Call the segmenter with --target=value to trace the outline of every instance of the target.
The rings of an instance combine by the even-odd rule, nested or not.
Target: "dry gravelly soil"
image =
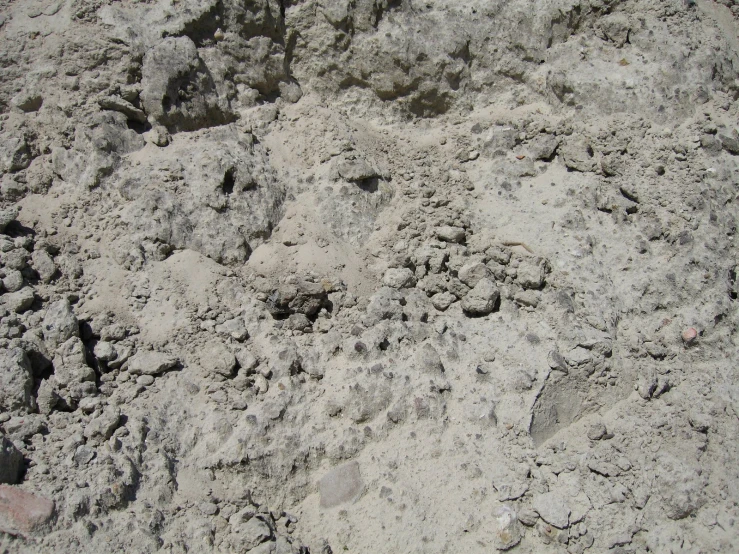
[[[278,554],[347,552],[694,553],[739,551],[739,405],[737,204],[739,200],[739,2],[730,0],[0,0],[0,553],[201,552]]]

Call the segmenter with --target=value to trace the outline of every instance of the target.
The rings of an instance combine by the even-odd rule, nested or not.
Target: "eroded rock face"
[[[227,99],[219,98],[213,78],[200,56],[194,42],[188,36],[167,38],[147,52],[144,57],[142,66],[141,97],[142,106],[148,116],[151,123],[164,125],[171,132],[195,130],[224,123],[231,119]]]
[[[281,216],[285,193],[284,185],[277,181],[262,148],[255,144],[251,136],[242,134],[233,126],[225,126],[216,131],[211,138],[198,141],[191,139],[177,140],[164,150],[155,153],[135,171],[120,172],[115,177],[115,185],[122,197],[129,202],[125,207],[124,218],[130,224],[133,237],[168,246],[164,256],[173,249],[191,248],[219,262],[230,264],[243,262],[259,244],[268,237]],[[162,175],[173,185],[162,187],[150,181],[152,171]]]

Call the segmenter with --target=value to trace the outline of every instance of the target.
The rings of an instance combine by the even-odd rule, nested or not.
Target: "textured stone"
[[[447,242],[456,243],[460,243],[464,242],[466,235],[464,229],[459,227],[447,226],[442,226],[436,229],[436,235],[439,240]]]
[[[0,532],[16,535],[28,535],[42,530],[52,520],[55,510],[54,501],[26,492],[19,488],[7,485],[0,485]]]
[[[354,461],[343,465],[335,467],[326,474],[319,482],[320,504],[321,508],[330,508],[356,500],[362,492],[364,484],[363,483],[358,462]]]
[[[534,496],[533,503],[533,508],[544,521],[560,529],[564,529],[568,527],[571,510],[562,496],[556,493],[550,492]]]
[[[417,351],[415,357],[416,365],[420,370],[428,373],[437,374],[443,373],[444,369],[440,356],[436,349],[430,344],[428,342],[421,345]]]
[[[72,337],[79,337],[79,326],[77,318],[75,317],[70,304],[67,300],[60,300],[49,305],[46,312],[42,325],[45,341],[48,349],[52,350]]]
[[[141,374],[148,375],[158,375],[166,371],[174,368],[178,362],[177,358],[171,355],[159,352],[149,351],[140,351],[130,358],[128,368],[131,373],[135,375]]]
[[[411,287],[415,284],[415,280],[413,272],[407,268],[390,268],[384,273],[383,282],[386,286],[397,289]]]
[[[205,345],[201,350],[199,354],[201,367],[209,374],[215,373],[228,378],[232,375],[237,363],[236,357],[233,352],[220,341],[214,340]]]
[[[462,301],[462,307],[465,313],[469,315],[478,316],[486,315],[492,312],[499,298],[499,292],[495,284],[488,279],[481,279],[472,290],[469,291]]]
[[[465,284],[470,287],[474,287],[482,278],[493,280],[493,272],[485,265],[478,262],[474,262],[463,266],[459,271],[458,274],[459,279]]]
[[[32,406],[31,392],[33,384],[31,363],[24,351],[18,347],[5,349],[0,351],[0,410],[10,410],[27,409]]]

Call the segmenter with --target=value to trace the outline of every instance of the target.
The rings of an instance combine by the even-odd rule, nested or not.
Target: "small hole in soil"
[[[225,172],[223,180],[221,187],[224,194],[228,195],[232,194],[234,190],[235,180],[235,168],[230,168]]]

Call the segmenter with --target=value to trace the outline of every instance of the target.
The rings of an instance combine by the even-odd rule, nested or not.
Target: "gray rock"
[[[295,313],[301,313],[309,317],[315,316],[328,302],[328,292],[327,287],[320,283],[314,283],[306,281],[300,281],[295,284],[282,285],[271,293],[267,301],[267,308],[274,317],[289,315]]]
[[[98,442],[109,439],[120,424],[121,418],[121,410],[117,407],[107,407],[101,414],[94,418],[85,426],[83,434],[87,439]]]
[[[6,172],[15,172],[27,168],[30,164],[32,160],[28,145],[24,137],[6,137],[0,137],[0,169]]]
[[[466,314],[474,316],[482,316],[491,313],[499,299],[500,295],[498,289],[494,283],[488,279],[481,279],[472,290],[471,289],[462,300],[462,309]]]
[[[545,281],[546,271],[546,262],[539,258],[530,257],[522,260],[517,269],[517,274],[516,278],[518,283],[525,289],[540,289],[543,285]]]
[[[359,497],[363,490],[364,484],[361,476],[359,462],[353,461],[343,465],[335,467],[326,474],[319,482],[320,504],[321,508],[331,508],[343,504],[355,501]]]
[[[206,374],[217,374],[226,377],[231,377],[236,366],[237,362],[235,355],[227,346],[218,340],[212,340],[199,350],[199,354],[200,366],[205,370]]]
[[[12,98],[11,103],[12,106],[19,109],[24,112],[28,113],[38,111],[41,107],[43,103],[43,98],[39,93],[33,92],[27,92],[23,91]]]
[[[16,313],[21,313],[31,308],[35,300],[34,290],[29,287],[25,287],[20,290],[12,293],[6,293],[0,297],[3,306],[10,311]]]
[[[721,152],[723,146],[722,142],[719,138],[712,134],[703,134],[700,138],[700,143],[702,148],[710,154],[715,155]]]
[[[566,167],[572,170],[582,172],[591,172],[595,171],[597,164],[597,159],[591,146],[586,140],[569,138],[560,148],[560,153]]]
[[[306,315],[300,313],[295,314],[291,314],[288,318],[284,325],[284,328],[292,330],[308,331],[312,328],[312,324]]]
[[[375,178],[379,176],[376,170],[365,160],[360,158],[349,160],[345,160],[338,165],[338,172],[341,177],[351,182],[360,182],[368,179]]]
[[[240,342],[246,340],[249,336],[243,317],[238,317],[223,322],[223,323],[215,327],[216,332],[222,335],[229,336]]]
[[[559,145],[559,139],[551,135],[544,134],[540,134],[533,139],[529,145],[529,150],[531,157],[535,160],[550,160],[554,155]]]
[[[698,467],[668,454],[663,454],[658,460],[658,469],[657,480],[658,488],[667,517],[674,520],[684,519],[694,513],[706,503],[705,487],[708,481]]]
[[[243,371],[249,373],[253,372],[259,363],[256,357],[248,350],[244,348],[240,348],[236,350],[235,355],[238,363],[240,367],[240,372]]]
[[[587,435],[590,440],[599,440],[603,438],[607,435],[607,430],[606,426],[602,423],[597,423],[592,425],[591,425],[587,432]]]
[[[32,255],[32,260],[33,266],[39,277],[43,283],[50,283],[57,271],[56,265],[51,255],[45,249],[36,249]]]
[[[60,396],[54,388],[54,383],[49,379],[41,381],[37,394],[37,405],[40,413],[46,415],[50,414],[60,401]]]
[[[85,444],[81,444],[83,445],[78,446],[74,453],[72,458],[76,466],[80,467],[84,466],[88,464],[94,459],[96,455],[96,451],[91,447]]]
[[[137,377],[136,382],[139,385],[148,386],[152,385],[155,381],[155,380],[154,376],[150,375],[141,375]]]
[[[0,484],[8,484],[12,485],[18,483],[23,466],[23,457],[21,453],[9,439],[4,436],[0,436]]]
[[[719,138],[722,144],[724,150],[728,152],[733,155],[739,155],[739,140],[736,136],[732,136],[720,135]]]
[[[110,342],[104,341],[100,341],[94,346],[93,353],[97,359],[106,363],[115,360],[117,356],[115,345]]]
[[[560,529],[568,528],[571,509],[562,495],[553,492],[549,492],[535,495],[533,499],[533,508],[544,521]]]
[[[16,346],[0,350],[0,411],[7,410],[23,410],[33,407],[33,402],[31,394],[33,384],[31,363],[24,351]]]
[[[606,39],[614,43],[617,48],[623,47],[628,40],[630,29],[629,17],[621,13],[614,13],[603,18],[601,23],[603,33]]]
[[[565,359],[557,350],[553,350],[548,353],[547,360],[550,368],[554,370],[558,370],[568,374],[569,368]]]
[[[449,226],[442,226],[436,229],[436,237],[440,240],[445,242],[456,243],[460,243],[464,242],[466,235],[464,228]]]
[[[130,358],[128,368],[130,373],[137,375],[141,374],[148,375],[158,375],[171,369],[175,368],[178,363],[178,359],[174,356],[160,352],[150,351],[140,351]]]
[[[303,94],[302,90],[300,86],[297,82],[283,82],[278,83],[281,98],[290,103],[296,103],[301,99]]]
[[[56,382],[64,387],[68,387],[73,384],[95,381],[95,371],[87,365],[86,358],[86,348],[79,337],[73,336],[57,348],[53,362],[55,371],[53,377]]]
[[[15,270],[22,270],[26,268],[29,257],[28,251],[24,248],[15,248],[3,254],[2,262],[5,267]]]
[[[508,506],[505,505],[498,508],[494,514],[496,521],[495,547],[500,551],[507,551],[519,544],[522,538],[522,530],[515,511]]]
[[[301,364],[303,371],[315,379],[322,379],[325,374],[326,365],[315,350],[309,350],[307,355],[302,356]]]
[[[6,291],[11,292],[16,292],[22,289],[25,283],[22,273],[19,270],[10,269],[6,271],[6,276],[2,280],[2,284]]]
[[[273,537],[273,531],[269,525],[262,519],[257,516],[253,516],[245,523],[237,526],[232,530],[237,534],[239,545],[243,552],[253,551],[254,548],[261,544],[271,540]]]
[[[416,352],[415,357],[416,366],[422,371],[434,374],[442,374],[444,371],[444,367],[437,350],[428,342],[421,345]]]
[[[4,232],[7,226],[17,218],[19,212],[17,207],[9,207],[11,208],[0,209],[0,233]]]
[[[396,289],[406,288],[414,286],[415,282],[415,278],[413,272],[408,268],[390,268],[385,273],[383,280],[383,285]]]
[[[226,101],[219,99],[213,78],[198,53],[198,49],[192,40],[186,36],[166,38],[144,55],[142,71],[142,90],[140,95],[143,107],[151,122],[163,125],[170,131],[191,131],[224,123],[231,119]]]
[[[170,143],[171,137],[165,126],[155,125],[152,129],[144,134],[144,138],[147,142],[156,146],[162,147],[166,147]]]
[[[289,343],[280,349],[270,365],[270,369],[274,378],[279,379],[295,375],[301,371],[302,367],[301,358],[294,343]]]
[[[73,312],[71,305],[67,299],[57,301],[49,305],[46,311],[42,324],[42,328],[46,345],[49,350],[53,351],[56,347],[65,342],[70,338],[79,336],[79,323]]]
[[[457,300],[456,296],[448,292],[441,292],[433,295],[430,299],[432,304],[436,309],[440,311],[444,311],[449,308],[449,306]]]
[[[474,287],[482,279],[494,280],[493,273],[490,268],[483,264],[478,262],[474,262],[465,265],[459,270],[458,275],[459,279],[465,284],[470,287]]]
[[[519,291],[514,294],[514,298],[515,302],[522,306],[530,307],[534,308],[538,306],[540,300],[539,295],[536,291],[526,290],[522,291]]]
[[[210,502],[204,502],[199,505],[199,509],[202,514],[210,516],[214,515],[218,513],[218,507],[216,503]]]
[[[372,325],[382,320],[398,320],[402,318],[403,308],[400,303],[404,298],[402,293],[397,290],[388,287],[384,287],[380,289],[371,297],[366,310]]]
[[[701,433],[707,433],[712,425],[712,419],[710,416],[696,408],[690,410],[688,419],[690,424],[692,428]]]

